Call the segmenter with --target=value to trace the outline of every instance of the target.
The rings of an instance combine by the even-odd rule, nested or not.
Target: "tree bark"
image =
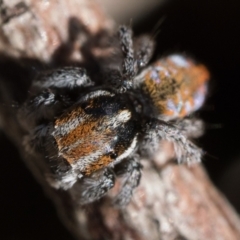
[[[194,240],[217,239],[235,240],[240,239],[240,221],[237,215],[228,202],[210,181],[202,165],[198,164],[193,166],[178,165],[168,160],[173,156],[172,146],[168,143],[163,143],[162,150],[156,155],[155,159],[142,159],[143,168],[141,181],[133,196],[131,203],[124,210],[112,207],[111,202],[119,187],[118,183],[104,198],[99,201],[84,207],[77,205],[73,198],[71,189],[67,191],[59,191],[52,188],[47,184],[44,174],[48,167],[44,163],[42,157],[28,152],[22,147],[25,133],[19,124],[16,115],[17,109],[14,105],[19,105],[26,99],[28,88],[31,83],[32,75],[31,70],[32,66],[47,66],[69,64],[85,64],[91,67],[91,59],[100,60],[108,55],[108,49],[102,42],[105,35],[112,35],[115,30],[115,24],[102,10],[97,1],[85,0],[63,0],[41,1],[27,0],[23,1],[9,0],[1,3],[0,57],[0,66],[1,70],[0,77],[0,126],[6,134],[15,144],[19,150],[26,165],[53,201],[64,224],[77,239],[106,239],[117,240],[122,239],[147,240],[164,239],[162,240],[185,239]]]

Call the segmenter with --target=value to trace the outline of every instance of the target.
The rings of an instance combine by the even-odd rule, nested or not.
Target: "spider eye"
[[[114,152],[113,151],[110,155],[111,158],[113,159],[117,158],[117,154]]]

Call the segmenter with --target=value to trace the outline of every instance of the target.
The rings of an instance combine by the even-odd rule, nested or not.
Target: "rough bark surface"
[[[54,201],[59,215],[66,226],[77,239],[146,240],[162,239],[166,240],[181,239],[198,240],[212,239],[235,240],[240,239],[240,221],[237,215],[227,201],[210,182],[201,164],[191,166],[177,165],[167,160],[172,157],[173,152],[170,144],[164,142],[162,151],[153,159],[142,159],[143,166],[142,177],[140,185],[135,192],[131,203],[124,209],[112,208],[111,201],[117,191],[118,185],[100,201],[82,208],[73,200],[71,191],[58,191],[50,188],[45,179],[44,174],[46,166],[40,156],[32,155],[23,149],[24,132],[21,128],[16,118],[17,108],[14,104],[20,104],[26,97],[28,87],[31,82],[32,76],[30,69],[37,63],[43,65],[63,63],[67,64],[85,62],[89,61],[89,53],[92,57],[99,58],[104,57],[108,52],[102,50],[101,45],[97,40],[105,33],[113,34],[115,24],[103,12],[96,1],[84,0],[63,0],[41,1],[27,0],[23,1],[13,0],[1,2],[0,58],[0,102],[0,126],[3,130],[16,145],[21,153],[24,161],[50,198]],[[84,53],[87,48],[88,54]]]

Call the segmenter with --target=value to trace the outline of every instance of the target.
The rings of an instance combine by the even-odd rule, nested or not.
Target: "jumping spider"
[[[124,206],[129,203],[134,189],[138,186],[141,176],[141,165],[139,161],[140,157],[152,157],[159,147],[161,141],[166,140],[173,143],[178,162],[200,162],[203,151],[193,144],[188,138],[196,137],[202,133],[200,120],[185,118],[190,114],[200,108],[204,101],[207,89],[208,72],[205,67],[181,55],[171,55],[161,59],[146,68],[154,49],[154,43],[150,37],[145,36],[132,41],[132,30],[125,26],[121,26],[118,31],[122,55],[122,66],[117,69],[112,69],[102,83],[98,85],[89,78],[85,69],[74,67],[66,67],[42,73],[33,81],[31,89],[32,96],[26,101],[19,111],[19,118],[29,133],[25,144],[28,150],[43,152],[50,167],[46,174],[49,184],[55,188],[67,190],[73,188],[77,184],[76,191],[77,201],[83,205],[101,198],[110,189],[114,186],[115,178],[119,175],[123,176],[122,187],[115,200],[115,205]]]

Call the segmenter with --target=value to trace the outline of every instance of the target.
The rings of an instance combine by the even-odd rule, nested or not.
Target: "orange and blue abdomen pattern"
[[[141,73],[140,78],[142,79],[141,88],[143,93],[150,101],[153,104],[155,113],[159,117],[165,120],[169,120],[177,118],[182,118],[199,109],[203,105],[207,92],[207,83],[209,79],[209,73],[205,66],[200,64],[196,64],[193,60],[184,57],[180,55],[171,55],[167,57],[159,60]]]

